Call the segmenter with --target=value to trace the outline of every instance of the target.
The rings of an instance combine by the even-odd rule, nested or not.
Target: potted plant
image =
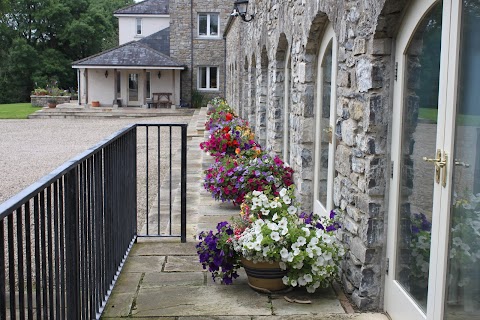
[[[282,188],[276,197],[269,189],[262,191],[253,191],[246,196],[241,208],[241,215],[231,224],[224,222],[219,223],[216,232],[202,232],[199,237],[200,241],[197,246],[197,252],[203,267],[211,272],[214,279],[220,278],[222,283],[229,284],[238,276],[237,270],[241,265],[245,268],[250,286],[254,289],[261,292],[269,292],[281,290],[288,286],[295,287],[304,287],[312,294],[318,287],[327,287],[338,275],[340,260],[344,253],[343,247],[337,240],[335,233],[340,226],[333,210],[328,218],[312,214],[300,213],[294,198],[294,187]],[[266,269],[267,275],[263,276],[264,269]]]
[[[94,107],[99,107],[100,106],[100,102],[95,100],[94,100],[91,102],[91,106]]]
[[[49,108],[56,108],[57,104],[57,100],[55,99],[51,98],[47,100],[47,104]]]

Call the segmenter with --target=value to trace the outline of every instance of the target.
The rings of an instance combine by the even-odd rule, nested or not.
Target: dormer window
[[[142,33],[142,19],[140,18],[136,18],[136,35],[141,35]]]
[[[200,13],[198,16],[198,33],[199,37],[218,37],[219,35],[219,14],[215,13]]]

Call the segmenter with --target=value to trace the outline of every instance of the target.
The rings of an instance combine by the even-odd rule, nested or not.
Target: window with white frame
[[[140,18],[136,18],[136,35],[141,35],[142,33],[142,19]]]
[[[198,74],[198,89],[201,90],[218,90],[219,69],[220,68],[211,66],[209,67],[199,67]]]
[[[198,14],[198,33],[199,37],[218,37],[219,35],[219,14],[215,13],[202,13]]]

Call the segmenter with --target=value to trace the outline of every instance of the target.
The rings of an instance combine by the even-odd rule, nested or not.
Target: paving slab
[[[165,262],[165,256],[131,256],[127,258],[127,262],[121,272],[133,273],[156,272],[161,272]]]
[[[114,289],[116,293],[127,293],[136,292],[137,288],[140,283],[143,274],[141,273],[133,273],[121,272],[115,284],[115,285]]]
[[[165,265],[164,272],[186,272],[199,271],[199,272],[203,271],[203,268],[199,261],[199,259],[197,255],[193,256],[171,256],[167,257],[167,261]]]
[[[142,288],[152,288],[170,286],[201,286],[205,284],[207,276],[205,272],[163,272],[159,273],[145,273],[142,283]]]
[[[314,294],[310,294],[304,289],[299,288],[286,294],[272,296],[272,310],[275,315],[296,315],[303,314],[307,315],[312,314],[320,315],[333,314],[346,314],[335,294],[332,288],[317,290]],[[285,297],[289,298],[290,300],[311,301],[311,303],[309,304],[296,303],[288,302]]]
[[[390,320],[386,315],[378,313],[358,313],[356,314],[344,314],[322,315],[296,315],[284,316],[286,315],[278,316],[255,316],[250,319],[252,320],[350,320],[348,319],[357,320]]]
[[[187,287],[178,286],[178,287],[169,286],[160,288],[141,288],[137,297],[136,304],[137,309],[133,311],[133,315],[146,317],[155,316],[198,316],[200,320],[205,316],[215,316],[230,315],[234,316],[247,315],[271,315],[271,307],[268,296],[253,292],[249,287],[227,286],[221,286],[215,287],[211,286]]]
[[[176,243],[170,243],[166,241],[158,241],[156,242],[148,242],[138,243],[134,245],[131,251],[130,256],[150,255],[156,255],[161,256],[166,255],[170,256],[175,255],[196,255],[195,243],[178,243],[178,239]]]
[[[135,292],[125,293],[117,293],[115,290],[110,297],[104,310],[101,318],[122,317],[127,317],[130,313],[133,303],[135,296]]]

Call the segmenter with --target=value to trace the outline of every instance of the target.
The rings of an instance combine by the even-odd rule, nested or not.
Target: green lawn
[[[40,107],[34,107],[29,103],[16,103],[14,104],[0,104],[0,119],[26,119],[28,115],[29,115],[40,109],[43,109]]]
[[[469,126],[480,127],[480,116],[458,114],[457,117],[456,121],[457,125],[464,126]],[[439,110],[432,108],[419,108],[419,119],[425,119],[430,121],[433,123],[437,123],[437,111]]]

